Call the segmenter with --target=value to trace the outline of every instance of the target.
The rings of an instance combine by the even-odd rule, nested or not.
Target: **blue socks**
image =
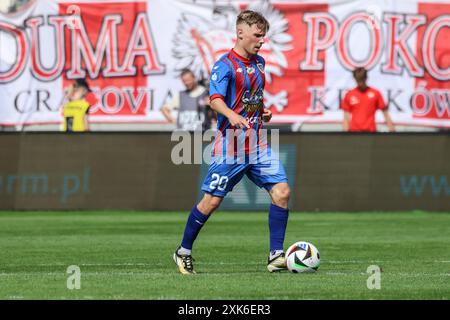
[[[283,245],[288,218],[289,210],[280,207],[272,203],[269,210],[269,221],[270,243],[270,251],[283,250]]]
[[[200,230],[206,222],[208,220],[209,216],[202,214],[197,208],[196,204],[192,209],[188,218],[184,232],[184,234],[181,245],[185,249],[192,250],[193,243],[195,240]]]
[[[273,204],[271,204],[269,211],[269,220],[270,242],[270,251],[283,250],[283,245],[288,218],[289,210],[285,209]],[[182,241],[181,246],[183,249],[192,250],[193,244],[199,232],[210,216],[205,215],[198,210],[196,204],[191,211],[186,224]]]

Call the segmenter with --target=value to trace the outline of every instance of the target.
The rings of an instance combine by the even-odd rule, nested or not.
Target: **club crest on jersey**
[[[264,73],[264,67],[262,63],[257,63],[257,66],[261,73]]]

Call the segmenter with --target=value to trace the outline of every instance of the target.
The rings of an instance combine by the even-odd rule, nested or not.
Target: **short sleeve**
[[[210,88],[209,93],[211,102],[216,98],[221,97],[222,99],[226,96],[230,79],[232,74],[229,66],[225,61],[219,60],[214,66],[211,73],[210,80]]]
[[[377,91],[377,109],[384,110],[387,108],[387,107],[384,101],[383,97],[379,91]]]
[[[349,93],[346,93],[343,100],[341,102],[341,106],[340,106],[342,110],[346,111],[351,112],[351,107],[349,101]]]

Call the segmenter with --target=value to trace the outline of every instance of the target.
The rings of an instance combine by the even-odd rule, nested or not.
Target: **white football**
[[[320,264],[320,255],[318,249],[312,244],[308,242],[300,241],[290,246],[286,252],[286,258],[287,266],[288,270],[294,273],[311,272],[315,272],[319,268]]]

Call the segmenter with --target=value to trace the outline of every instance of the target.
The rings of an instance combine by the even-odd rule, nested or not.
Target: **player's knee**
[[[290,189],[289,187],[285,187],[287,188],[282,189],[280,196],[280,197],[282,201],[287,201],[285,202],[289,201],[290,195]]]
[[[282,185],[275,187],[272,194],[275,201],[280,202],[285,202],[289,201],[290,195],[290,189],[288,185]]]
[[[205,196],[200,202],[198,205],[198,209],[203,213],[207,215],[211,214],[214,211],[218,208],[222,200],[222,198],[218,197],[211,197]]]
[[[216,197],[214,197],[209,200],[209,206],[212,210],[213,211],[219,207],[222,201],[222,198]]]

